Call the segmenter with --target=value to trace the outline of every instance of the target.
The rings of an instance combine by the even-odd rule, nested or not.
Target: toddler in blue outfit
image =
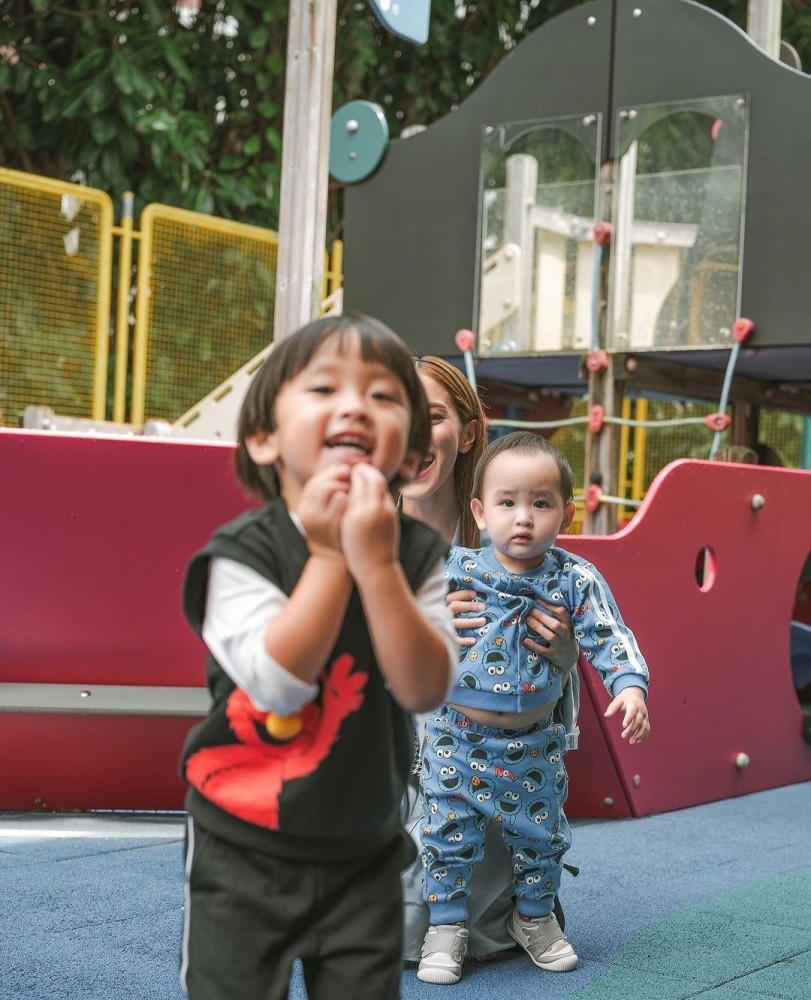
[[[489,445],[476,468],[471,508],[480,529],[487,530],[492,544],[482,549],[453,548],[448,563],[449,590],[474,589],[483,610],[471,613],[485,622],[469,632],[470,643],[461,649],[459,678],[446,703],[427,718],[422,754],[421,787],[425,819],[421,835],[425,893],[431,918],[417,975],[423,981],[438,984],[458,983],[467,946],[467,893],[472,867],[482,858],[485,822],[498,823],[513,865],[517,902],[506,929],[539,968],[559,972],[574,970],[579,960],[552,911],[571,834],[563,809],[568,782],[564,761],[567,733],[556,712],[569,676],[542,655],[543,645],[525,623],[528,611],[540,600],[569,610],[583,657],[599,671],[612,698],[606,717],[622,713],[622,737],[634,745],[647,738],[650,728],[647,707],[648,669],[633,635],[623,621],[607,583],[592,564],[554,544],[570,527],[574,513],[571,467],[560,451],[541,436],[519,432],[498,439]]]

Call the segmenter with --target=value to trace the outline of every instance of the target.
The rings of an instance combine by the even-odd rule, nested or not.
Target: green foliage
[[[157,201],[271,227],[277,226],[288,0],[203,0],[198,16],[182,20],[167,0],[4,0],[0,21],[0,63],[0,165],[65,179],[79,174],[118,201],[125,190],[135,191],[137,212],[146,202]],[[377,21],[365,0],[339,0],[335,64],[334,107],[360,97],[382,105],[394,137],[406,126],[430,124],[459,105],[512,47],[546,20],[577,5],[577,0],[433,0],[428,43],[418,47],[389,34]],[[808,0],[784,0],[783,34],[798,48],[805,67],[811,66],[811,15]],[[711,0],[707,5],[743,27],[746,19],[747,0]],[[340,206],[333,196],[332,226],[340,225]]]
[[[204,3],[199,16],[184,25],[166,0],[74,0],[73,4],[8,0],[0,24],[0,45],[12,46],[15,54],[0,61],[0,161],[4,166],[68,179],[80,172],[89,185],[105,190],[117,201],[127,189],[136,194],[136,212],[151,200],[271,226],[277,223],[280,134],[279,110],[283,102],[283,65],[286,46],[286,4],[231,0],[218,4]]]
[[[0,165],[65,179],[78,175],[118,200],[126,189],[136,193],[136,213],[148,202],[156,201],[271,227],[277,226],[288,2],[284,0],[204,0],[195,19],[181,19],[168,0],[75,0],[69,5],[49,0],[5,0],[0,27],[0,45],[13,47],[0,62]],[[379,102],[386,110],[394,136],[406,125],[431,122],[454,108],[517,40],[547,17],[572,5],[571,0],[548,0],[542,13],[539,1],[494,0],[478,5],[439,0],[433,4],[431,35],[426,46],[413,46],[385,32],[364,1],[339,5],[334,106],[359,97]]]

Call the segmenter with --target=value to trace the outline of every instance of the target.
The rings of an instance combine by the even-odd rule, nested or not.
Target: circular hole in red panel
[[[714,586],[717,573],[717,560],[713,549],[709,546],[703,546],[699,551],[696,558],[695,567],[695,578],[701,592],[707,592]]]

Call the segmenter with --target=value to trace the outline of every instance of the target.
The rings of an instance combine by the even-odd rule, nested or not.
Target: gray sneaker
[[[467,929],[456,924],[442,924],[429,927],[422,946],[422,956],[417,972],[417,978],[424,982],[440,985],[451,985],[460,981],[462,964],[467,952],[469,933]]]
[[[522,920],[515,909],[508,922],[507,929],[509,934],[530,957],[535,965],[548,971],[565,972],[575,969],[578,964],[578,957],[562,932],[554,913],[548,916],[527,921]]]

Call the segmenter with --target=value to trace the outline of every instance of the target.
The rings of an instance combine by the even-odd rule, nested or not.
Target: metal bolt
[[[633,18],[637,18],[641,17],[643,11],[639,8],[635,8],[633,11]]]
[[[587,20],[587,25],[591,27],[592,25],[593,27],[596,23],[596,17],[592,16],[590,16]]]
[[[603,801],[605,806],[610,807],[614,806],[614,800],[610,797],[606,797]]]
[[[346,124],[346,128],[348,132],[353,133],[357,132],[359,128],[359,124],[357,120],[353,119],[349,119]]]
[[[757,511],[763,508],[766,502],[765,497],[761,494],[757,493],[752,495],[750,503],[753,511]]]
[[[88,690],[84,690],[80,692],[80,697],[83,698],[87,698],[91,697],[92,692]]]
[[[633,783],[635,787],[639,787],[641,784],[641,775],[637,774],[633,776]]]
[[[750,758],[745,752],[741,752],[737,754],[735,760],[735,764],[738,769],[743,769],[747,767],[750,762]]]

